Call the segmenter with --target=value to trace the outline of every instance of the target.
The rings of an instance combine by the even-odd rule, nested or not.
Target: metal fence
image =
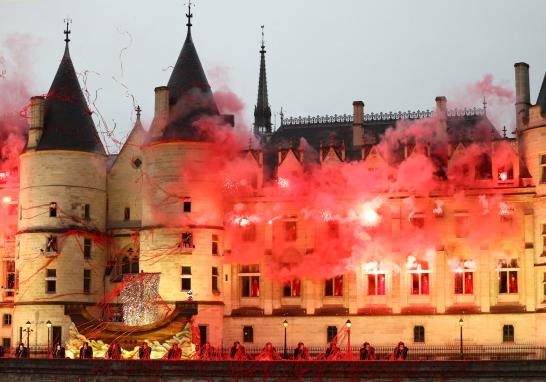
[[[430,360],[434,361],[457,360],[546,360],[546,346],[538,346],[534,344],[524,344],[513,343],[509,344],[485,345],[468,344],[463,346],[462,356],[459,344],[438,345],[412,344],[407,345],[409,349],[407,360]],[[377,360],[385,360],[389,358],[394,349],[395,345],[374,345]],[[341,347],[342,360],[355,360],[359,359],[360,346],[351,346],[351,353],[347,353],[347,347]],[[47,346],[31,346],[30,357],[35,358],[45,358],[49,357]],[[230,347],[216,348],[214,359],[229,359]],[[262,347],[244,344],[247,355],[252,359],[262,351]],[[312,360],[317,358],[325,352],[325,347],[316,347],[312,346],[308,348]],[[287,346],[287,359],[293,358],[295,346]],[[5,350],[4,357],[15,357],[15,348]],[[284,358],[284,346],[276,346],[277,353]]]

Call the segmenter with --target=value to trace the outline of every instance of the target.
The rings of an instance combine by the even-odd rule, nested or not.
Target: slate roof
[[[96,129],[89,109],[79,83],[69,52],[68,42],[58,69],[46,98],[44,106],[44,125],[43,134],[37,146],[37,150],[72,150],[105,154],[105,150]]]
[[[537,99],[536,105],[539,105],[542,113],[546,113],[546,72]]]
[[[194,122],[204,115],[213,116],[218,116],[219,112],[216,104],[214,100],[212,91],[205,74],[192,39],[190,23],[184,44],[174,67],[167,85],[169,89],[169,102],[171,113],[169,122],[165,128],[163,135],[163,139],[171,140],[175,139],[194,140],[206,140],[207,138],[203,133],[193,126]]]

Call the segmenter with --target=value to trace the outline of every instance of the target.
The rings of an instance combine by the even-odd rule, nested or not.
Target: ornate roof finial
[[[503,134],[503,138],[506,138],[507,137],[506,134],[507,131],[506,126],[503,126],[503,130],[502,128]]]
[[[261,52],[265,53],[265,47],[264,30],[265,25],[261,25]]]
[[[484,115],[486,115],[487,103],[484,95],[483,99],[483,103],[482,103],[483,105]]]
[[[193,5],[191,1],[192,0],[188,0],[188,13],[186,13],[186,17],[188,18],[188,21],[186,25],[188,28],[189,31],[191,27],[192,26],[191,19],[193,16],[193,14],[191,12],[191,8]]]
[[[135,108],[137,119],[138,120],[140,120],[141,112],[142,109],[141,108],[138,104],[136,108]]]
[[[64,31],[65,37],[65,41],[67,45],[70,40],[69,37],[69,35],[71,32],[69,28],[69,25],[73,22],[71,21],[73,20],[68,17],[64,19],[64,21],[66,24],[66,28]]]

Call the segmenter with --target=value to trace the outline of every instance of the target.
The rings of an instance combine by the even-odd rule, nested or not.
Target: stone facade
[[[507,235],[476,250],[458,230],[459,220],[465,217],[465,208],[453,194],[434,193],[417,199],[411,209],[403,201],[407,194],[389,195],[381,223],[397,238],[402,232],[419,232],[423,225],[436,227],[443,243],[422,256],[423,267],[407,267],[408,254],[393,244],[390,249],[396,265],[388,269],[365,264],[332,280],[312,279],[298,280],[297,293],[285,293],[285,285],[265,275],[269,253],[290,258],[313,255],[313,250],[329,236],[327,225],[308,220],[293,199],[274,196],[275,182],[265,182],[263,152],[249,149],[242,153],[243,161],[253,169],[252,191],[236,200],[217,190],[216,174],[191,169],[204,168],[215,152],[210,142],[185,140],[161,141],[157,125],[168,110],[169,88],[156,88],[156,116],[150,141],[139,120],[117,156],[74,150],[36,150],[44,122],[43,103],[38,96],[31,101],[31,129],[27,148],[20,158],[20,186],[15,202],[3,203],[0,214],[19,222],[16,241],[0,231],[3,287],[0,315],[12,315],[0,328],[0,336],[11,339],[11,344],[25,339],[21,331],[29,320],[31,326],[30,345],[45,345],[49,335],[44,323],[51,321],[57,337],[65,341],[71,319],[65,312],[66,303],[80,303],[98,315],[104,314],[94,307],[102,300],[115,307],[120,301],[115,294],[124,275],[141,272],[161,273],[159,292],[167,306],[187,299],[189,289],[199,306],[196,322],[213,346],[238,341],[260,345],[268,341],[280,346],[284,335],[282,320],[288,320],[288,341],[317,346],[325,344],[333,327],[340,328],[350,317],[354,342],[393,343],[399,341],[443,344],[458,341],[459,317],[464,317],[464,341],[479,344],[496,344],[505,341],[546,344],[546,205],[544,200],[546,176],[546,115],[539,105],[533,106],[521,92],[530,92],[522,66],[516,67],[518,99],[518,138],[491,141],[493,179],[468,184],[465,203],[478,204],[481,195],[494,192],[510,205],[510,216],[501,224]],[[225,215],[239,203],[251,210],[277,210],[282,219],[256,224],[253,236],[242,245],[261,255],[257,265],[227,263],[222,256],[236,250],[236,237],[242,233],[225,223]],[[303,151],[278,149],[278,180],[302,169]],[[509,180],[496,177],[499,169],[494,153],[501,141],[511,145],[513,175]],[[362,151],[367,124],[363,117],[363,102],[353,103],[352,144]],[[347,160],[345,146],[327,150],[322,146],[321,165],[335,165]],[[371,170],[385,164],[373,146],[361,160]],[[15,262],[16,281],[12,288],[7,288],[8,262]],[[473,262],[466,271],[457,272],[452,266],[452,259]],[[460,146],[452,145],[450,155],[455,158]],[[415,327],[424,327],[422,338],[415,335]],[[443,205],[441,215],[434,211],[440,200]],[[349,197],[340,189],[338,202]],[[437,112],[447,112],[441,99]],[[418,210],[418,221],[407,219]],[[58,237],[53,248],[47,240]],[[460,273],[463,281],[456,285]]]

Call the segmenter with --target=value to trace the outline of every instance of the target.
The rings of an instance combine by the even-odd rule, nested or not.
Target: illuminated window
[[[49,217],[56,217],[57,215],[57,203],[55,202],[51,202],[49,206]]]
[[[414,342],[418,342],[423,343],[425,342],[425,328],[422,326],[415,326],[414,329]]]
[[[504,294],[518,294],[518,274],[519,268],[518,264],[517,259],[513,259],[509,260],[500,260],[497,268],[499,285],[499,293]]]
[[[297,240],[297,221],[295,220],[289,220],[284,222],[285,240],[285,241],[289,242],[293,242]]]
[[[87,238],[85,238],[84,240],[84,244],[83,251],[85,260],[86,259],[90,259],[91,257],[92,242],[91,239]]]
[[[424,261],[408,260],[407,266],[410,282],[410,293],[413,295],[428,295],[430,288],[430,272],[428,262]]]
[[[253,327],[251,326],[244,326],[243,329],[243,342],[248,343],[252,343],[253,341]]]
[[[46,293],[56,293],[56,269],[46,269]]]
[[[503,182],[508,182],[512,181],[514,177],[513,168],[512,166],[505,166],[507,167],[502,166],[504,167],[499,167],[498,172],[498,178],[497,176],[498,181]]]
[[[181,291],[187,291],[191,290],[191,267],[189,266],[182,266],[181,269]]]
[[[219,276],[219,274],[218,267],[212,267],[212,291],[215,292],[219,292],[218,282]]]
[[[240,281],[241,289],[241,297],[260,297],[260,272],[259,265],[255,264],[251,265],[244,265],[240,267],[239,277]]]
[[[367,275],[368,279],[368,295],[386,295],[386,275],[383,273],[375,273]]]
[[[242,233],[242,240],[245,242],[252,242],[256,240],[256,226],[253,222],[248,222],[248,223],[242,226],[241,225]]]
[[[324,295],[327,296],[333,297],[334,296],[343,296],[343,275],[338,275],[333,278],[325,280],[325,284]]]
[[[474,279],[473,275],[474,269],[469,265],[464,264],[468,262],[464,262],[462,266],[455,270],[454,277],[454,294],[473,294],[473,283]]]
[[[327,341],[328,343],[332,341],[337,335],[337,327],[335,326],[328,326],[327,329]]]
[[[514,332],[514,326],[512,325],[504,325],[503,328],[503,342],[514,342],[514,337],[515,339]]]
[[[212,256],[213,255],[218,255],[219,253],[219,238],[217,234],[212,234],[211,249]]]
[[[299,279],[293,279],[293,280],[285,282],[283,286],[283,296],[286,297],[300,297],[301,293],[301,280]]]
[[[83,290],[85,294],[90,293],[91,289],[91,270],[87,269],[84,269],[83,280]]]

